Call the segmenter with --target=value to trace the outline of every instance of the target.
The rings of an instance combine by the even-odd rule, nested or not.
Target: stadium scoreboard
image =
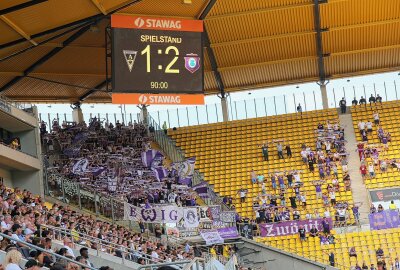
[[[203,45],[202,40],[203,22],[199,20],[189,20],[170,18],[156,18],[139,16],[117,15],[111,15],[112,37],[112,81],[114,93],[183,93],[196,94],[203,93]]]

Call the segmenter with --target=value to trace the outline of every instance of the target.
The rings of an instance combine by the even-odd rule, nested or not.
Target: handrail
[[[72,237],[75,237],[72,235],[77,233],[80,237],[81,239],[90,241],[98,244],[97,247],[96,252],[97,250],[97,256],[99,256],[99,248],[100,246],[105,247],[111,249],[119,249],[121,252],[123,256],[122,255],[123,263],[126,258],[125,254],[130,254],[130,252],[124,250],[132,250],[130,247],[126,247],[118,244],[113,243],[109,241],[96,238],[80,232],[72,232],[71,230],[64,228],[59,228],[48,225],[42,224],[40,229],[42,229],[42,227],[47,228],[51,230],[59,232]],[[155,262],[150,255],[141,252],[136,250],[133,250],[136,253],[142,256],[147,260],[145,261]],[[160,259],[160,261],[166,261],[161,259]]]
[[[30,154],[25,152],[20,149],[13,148],[13,147],[2,142],[0,142],[0,144],[5,146],[9,148],[17,151],[32,157],[37,158],[37,156],[35,155]]]
[[[324,259],[323,258],[316,255],[310,255],[310,257],[308,257],[304,256],[304,252],[302,252],[302,254],[297,253],[294,249],[287,247],[282,246],[284,245],[276,246],[268,245],[265,243],[259,242],[259,244],[261,244],[265,245],[269,247],[276,248],[294,255],[301,256],[309,260],[320,263],[323,263]],[[350,269],[350,266],[348,265],[340,264],[335,261],[335,268],[337,264],[337,266],[340,266],[340,269]],[[321,250],[325,255],[329,255],[326,251],[322,250]],[[322,261],[317,261],[317,259],[319,259]]]
[[[195,257],[190,263],[184,266],[183,270],[190,270],[193,265],[196,264],[196,269],[199,270],[199,262],[203,263],[203,267],[205,263],[205,259],[203,258],[201,258]],[[203,268],[204,270],[204,267]]]
[[[0,233],[0,237],[1,236],[4,238],[8,239],[12,242],[16,242],[24,245],[36,250],[38,250],[42,252],[47,253],[58,258],[63,259],[70,262],[74,263],[82,267],[82,269],[98,270],[98,269],[84,264],[69,258],[50,251],[44,249],[40,247],[34,245],[22,240],[11,237],[3,233]]]
[[[190,263],[192,261],[180,261],[176,262],[171,262],[167,263],[153,264],[142,266],[136,269],[138,270],[148,270],[150,268],[151,270],[164,266],[176,266]]]
[[[24,105],[23,107],[23,103],[16,102],[8,98],[3,95],[0,95],[0,101],[2,101],[6,104],[10,106],[14,107],[21,110],[27,109]],[[32,113],[28,113],[29,112],[23,111],[27,113],[32,115]],[[30,105],[30,109],[32,106],[33,105]],[[7,111],[10,112],[10,111],[11,110]]]

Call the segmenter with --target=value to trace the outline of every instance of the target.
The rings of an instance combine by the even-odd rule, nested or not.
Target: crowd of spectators
[[[43,142],[47,147],[48,160],[49,164],[48,169],[51,174],[56,173],[71,181],[79,183],[88,188],[93,189],[98,193],[111,196],[122,201],[127,201],[134,205],[148,207],[153,204],[175,204],[179,206],[196,206],[196,194],[187,185],[178,183],[178,176],[172,174],[171,170],[161,177],[157,178],[153,170],[143,165],[141,155],[143,151],[151,150],[151,140],[145,125],[136,122],[127,124],[117,122],[115,126],[111,123],[103,123],[94,117],[88,127],[85,123],[77,125],[68,125],[64,122],[61,127],[54,121],[51,133],[42,133]],[[51,188],[58,189],[61,183],[53,179],[50,183]],[[81,165],[75,165],[81,161]]]
[[[334,220],[336,226],[345,226],[352,211],[357,222],[359,216],[357,208],[361,205],[356,204],[352,206],[345,202],[336,201],[336,193],[342,191],[348,191],[351,187],[351,181],[348,173],[347,162],[348,152],[346,151],[344,129],[340,127],[338,122],[332,123],[328,121],[325,126],[321,123],[318,124],[316,131],[316,140],[315,149],[306,145],[302,145],[300,155],[304,164],[316,179],[312,182],[315,187],[315,191],[317,200],[321,200],[325,208],[322,215],[318,208],[311,212],[307,212],[307,194],[303,190],[304,184],[301,178],[303,170],[297,170],[275,171],[269,174],[267,178],[263,175],[259,175],[253,169],[250,173],[251,184],[260,186],[261,192],[257,197],[253,198],[253,208],[255,211],[256,223],[268,223],[292,220],[298,220],[302,218],[311,219],[327,218],[331,217],[331,209],[334,208],[335,212]],[[264,160],[268,160],[268,147],[271,143],[266,142],[261,146],[261,150]],[[282,145],[276,149],[279,157],[283,156],[282,150],[283,141],[272,141],[278,145]],[[238,191],[243,203],[247,194],[245,188]],[[285,148],[287,151],[286,159],[292,157],[290,146],[286,144]],[[343,178],[339,180],[339,167],[343,172]],[[231,198],[224,199],[228,204],[232,202]],[[342,182],[344,188],[341,188],[340,182]],[[268,194],[267,190],[272,190]]]
[[[13,238],[24,241],[38,247],[78,261],[89,266],[93,266],[88,257],[88,248],[101,250],[119,257],[124,257],[143,265],[149,262],[170,262],[194,258],[193,248],[189,245],[183,246],[178,245],[174,247],[161,244],[160,240],[150,240],[139,233],[135,233],[121,226],[111,224],[77,212],[65,207],[55,204],[49,210],[41,198],[33,196],[29,191],[16,189],[12,190],[0,185],[0,208],[1,232]],[[13,251],[14,255],[10,256],[15,257],[16,252],[20,253],[17,257],[23,257],[29,260],[35,260],[38,264],[54,269],[79,269],[78,265],[57,259],[45,252],[41,252],[18,242],[3,238],[0,243],[0,249],[8,252]],[[63,241],[63,247],[57,250],[52,248],[52,241],[60,237]],[[76,257],[71,249],[80,247],[80,256]],[[51,229],[53,227],[70,233],[64,233]],[[5,269],[11,270],[19,268],[7,268],[7,261],[4,262]],[[84,239],[81,234],[88,235]]]

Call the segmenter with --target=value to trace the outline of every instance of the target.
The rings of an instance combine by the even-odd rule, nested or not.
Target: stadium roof
[[[6,0],[0,2],[0,93],[14,100],[37,102],[111,102],[110,95],[106,93],[105,62],[105,28],[109,23],[108,15],[112,13],[204,19],[210,43],[205,42],[205,94],[213,94],[223,90],[227,92],[303,82],[315,82],[327,79],[397,70],[400,65],[400,0],[394,0],[247,0],[144,0],[140,1],[114,0]]]

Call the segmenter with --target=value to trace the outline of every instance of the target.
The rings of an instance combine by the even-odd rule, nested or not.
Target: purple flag
[[[149,168],[151,167],[153,162],[156,158],[159,159],[163,157],[163,156],[160,151],[154,150],[149,150],[141,153],[142,162],[145,167]]]
[[[189,158],[184,161],[172,163],[173,171],[174,169],[174,174],[176,173],[179,177],[179,183],[182,184],[186,185],[191,186],[194,170],[196,158],[194,157],[190,157],[192,158]]]
[[[81,148],[80,146],[76,146],[74,147],[70,147],[63,150],[63,154],[69,157],[70,158],[78,157],[80,153]]]
[[[302,224],[307,233],[310,231],[313,224],[319,231],[323,231],[322,223],[323,219],[312,219],[310,220],[304,220],[288,221],[277,223],[259,224],[261,236],[264,237],[269,237],[282,236],[298,234],[298,229]],[[331,229],[332,227],[332,219],[330,218],[325,219],[329,222]]]
[[[152,170],[154,174],[158,181],[160,181],[164,178],[167,177],[168,173],[167,169],[163,168],[165,167],[159,166],[161,167],[152,168]]]
[[[207,198],[209,197],[208,192],[208,184],[206,182],[202,182],[202,183],[196,185],[192,187],[194,191],[198,193],[198,195],[202,198]]]
[[[372,214],[369,214],[369,218],[370,226],[371,230],[378,230],[392,228],[396,228],[400,227],[400,223],[399,214],[396,210],[384,210],[384,211]]]
[[[104,171],[106,170],[106,167],[95,167],[87,170],[87,171],[91,172],[94,177],[95,175],[95,177],[99,175]]]

